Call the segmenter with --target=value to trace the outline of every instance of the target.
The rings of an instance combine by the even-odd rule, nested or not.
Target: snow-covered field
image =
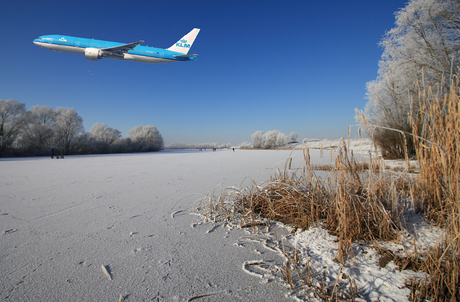
[[[252,272],[246,264],[256,260],[262,260],[275,266],[284,262],[280,255],[258,243],[248,243],[243,238],[248,235],[246,230],[232,229],[201,222],[201,217],[190,213],[207,193],[227,187],[249,186],[252,180],[260,183],[284,168],[289,156],[293,157],[292,170],[302,166],[303,151],[221,150],[215,151],[165,151],[143,154],[84,156],[68,156],[64,159],[36,158],[0,158],[0,265],[2,273],[0,284],[0,301],[118,301],[121,294],[127,301],[186,301],[195,297],[199,301],[292,301],[299,293],[294,293],[273,274]],[[403,300],[408,292],[402,287],[405,276],[390,265],[380,269],[375,252],[369,251],[356,257],[363,265],[346,273],[356,279],[358,286],[367,289],[368,294],[364,299]],[[291,236],[291,240],[304,254],[308,253],[313,269],[325,267],[331,272],[338,269],[338,264],[332,261],[336,242],[320,229],[314,228],[295,236],[290,235],[290,230],[280,227],[276,236]],[[313,164],[330,164],[330,156],[320,157],[320,150],[311,150]],[[431,242],[440,234],[430,233],[430,226],[425,226],[426,241]],[[106,267],[110,278],[104,273],[102,266]]]

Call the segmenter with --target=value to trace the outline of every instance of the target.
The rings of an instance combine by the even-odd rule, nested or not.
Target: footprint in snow
[[[3,232],[5,234],[10,234],[18,231],[18,229],[10,229]]]

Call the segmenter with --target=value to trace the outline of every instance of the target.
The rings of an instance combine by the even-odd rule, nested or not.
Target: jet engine
[[[87,60],[91,60],[96,61],[102,57],[101,52],[101,50],[96,48],[86,48],[85,51],[85,57]]]

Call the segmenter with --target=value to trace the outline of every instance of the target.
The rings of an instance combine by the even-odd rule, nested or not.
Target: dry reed
[[[201,201],[200,207],[208,221],[232,224],[236,221],[239,227],[253,227],[256,233],[260,227],[269,227],[268,221],[280,221],[295,228],[306,229],[315,224],[322,223],[330,232],[339,238],[339,247],[336,257],[336,261],[343,264],[353,255],[352,242],[362,240],[369,241],[377,239],[388,240],[396,239],[401,209],[399,203],[402,188],[397,187],[398,181],[389,185],[378,159],[372,159],[365,165],[357,162],[352,153],[347,151],[346,142],[342,143],[329,177],[323,180],[314,173],[315,167],[310,164],[309,149],[304,149],[304,167],[294,173],[282,172],[273,176],[270,180],[260,185],[255,184],[251,187],[226,189],[219,195],[209,195]],[[339,299],[352,299],[359,293],[353,288],[351,279],[348,290],[342,286],[334,289],[332,293],[328,289],[315,286],[311,283],[312,278],[310,268],[297,267],[299,260],[295,249],[291,247],[287,253],[284,246],[279,246],[286,260],[282,269],[288,284],[294,288],[293,277],[294,272],[304,287],[313,285],[317,296],[334,300]],[[286,168],[290,163],[288,159]],[[369,167],[367,171],[362,168]]]
[[[421,202],[420,207],[429,219],[446,228],[446,238],[435,247],[422,255],[424,259],[423,268],[427,275],[424,280],[413,280],[411,284],[413,300],[431,299],[433,301],[460,301],[460,180],[460,102],[458,80],[456,85],[452,85],[449,94],[441,97],[439,92],[435,93],[431,90],[420,92],[419,99],[421,111],[420,115],[411,114],[411,124],[414,129],[417,157],[420,167],[420,175],[415,198]]]

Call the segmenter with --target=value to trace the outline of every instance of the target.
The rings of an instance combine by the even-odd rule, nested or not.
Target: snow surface
[[[201,222],[201,218],[191,213],[207,193],[230,187],[250,186],[253,180],[260,184],[278,171],[283,171],[290,155],[293,159],[292,169],[301,168],[303,155],[302,150],[255,150],[193,151],[189,150],[134,154],[86,156],[68,156],[64,159],[36,158],[0,158],[0,265],[2,273],[0,284],[0,301],[118,301],[121,294],[127,301],[187,301],[193,298],[200,301],[292,301],[303,297],[299,292],[293,293],[274,271],[253,264],[259,261],[276,268],[282,266],[283,259],[278,251],[246,240],[250,231],[238,229],[230,230],[222,226]],[[400,275],[390,264],[383,268],[378,267],[374,251],[362,255],[363,261],[357,272],[346,272],[370,293],[367,298],[385,300],[405,300],[407,293],[400,281],[407,275]],[[338,268],[338,264],[332,261],[336,243],[324,230],[315,228],[293,236],[286,227],[276,227],[277,236],[290,239],[304,255],[308,253],[313,269],[325,266],[332,271]],[[320,157],[320,150],[311,150],[312,164],[330,164],[330,156]],[[433,243],[439,235],[427,235],[430,228],[425,226],[425,241]]]

